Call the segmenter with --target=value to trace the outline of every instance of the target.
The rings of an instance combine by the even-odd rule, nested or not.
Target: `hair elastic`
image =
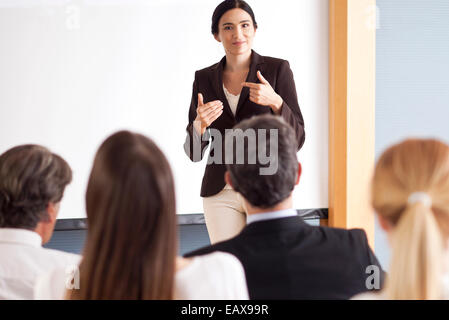
[[[428,193],[424,192],[413,192],[408,198],[408,204],[413,204],[419,202],[420,202],[427,207],[432,207],[432,200]]]

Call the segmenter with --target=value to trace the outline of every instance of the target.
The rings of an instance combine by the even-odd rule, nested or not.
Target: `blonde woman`
[[[448,267],[449,255],[449,146],[437,140],[422,140],[416,139],[405,141],[391,147],[383,153],[377,163],[372,183],[372,204],[379,218],[380,225],[387,233],[392,250],[392,259],[384,290],[377,294],[372,293],[358,295],[353,299],[449,299]]]

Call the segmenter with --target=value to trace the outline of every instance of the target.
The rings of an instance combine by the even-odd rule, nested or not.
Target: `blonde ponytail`
[[[392,243],[392,257],[385,288],[385,292],[388,299],[401,300],[432,299],[442,299],[441,295],[442,291],[441,284],[443,260],[443,246],[441,233],[436,220],[431,209],[420,202],[417,202],[408,206],[402,214],[400,219],[393,232]]]
[[[390,231],[392,251],[390,267],[384,288],[384,293],[387,299],[437,299],[448,298],[443,296],[443,286],[444,258],[449,250],[446,244],[449,237],[449,146],[440,141],[432,139],[409,139],[387,149],[377,161],[372,183],[372,205],[377,214],[391,227]]]

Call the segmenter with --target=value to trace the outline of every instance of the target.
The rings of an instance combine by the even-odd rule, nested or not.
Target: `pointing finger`
[[[257,71],[257,75],[261,83],[265,84],[269,84],[267,80],[263,77],[260,71]]]
[[[243,87],[254,88],[252,89],[257,89],[259,88],[259,84],[248,82],[243,82],[242,85]]]

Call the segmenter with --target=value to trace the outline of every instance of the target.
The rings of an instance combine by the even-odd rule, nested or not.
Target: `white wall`
[[[204,163],[192,163],[185,155],[183,149],[194,71],[218,62],[224,54],[221,44],[215,41],[210,33],[210,23],[213,10],[220,1],[200,0],[146,0],[94,0],[76,1],[0,0],[0,153],[15,145],[26,143],[42,144],[67,159],[74,171],[74,181],[68,188],[62,206],[60,218],[84,218],[84,192],[96,149],[107,136],[120,129],[138,131],[154,139],[166,154],[174,171],[177,189],[178,209],[179,214],[202,212],[202,203],[199,195]],[[327,208],[328,198],[327,187],[328,181],[328,0],[279,0],[275,2],[258,0],[250,1],[259,24],[254,47],[257,53],[288,59],[294,73],[301,109],[305,120],[306,142],[299,155],[304,171],[301,183],[295,192],[295,208]]]
[[[384,150],[391,145],[409,137],[436,138],[449,144],[449,59],[449,2],[445,0],[417,0],[413,1],[403,0],[377,0],[380,18],[380,27],[377,31],[376,76],[376,157],[379,157]],[[384,268],[388,269],[390,257],[389,246],[386,235],[376,223],[376,254]]]

